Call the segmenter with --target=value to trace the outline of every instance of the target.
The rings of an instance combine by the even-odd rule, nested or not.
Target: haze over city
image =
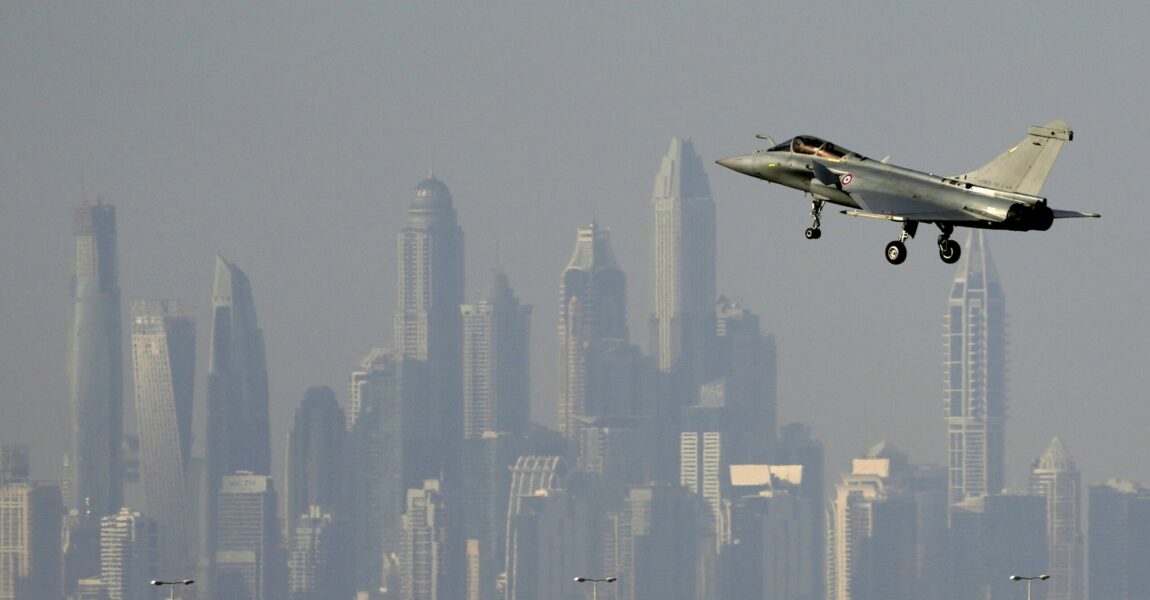
[[[648,214],[653,181],[672,136],[692,141],[708,175],[716,210],[717,291],[757,314],[778,348],[778,423],[807,422],[825,446],[828,482],[880,439],[898,446],[917,463],[946,464],[942,329],[955,268],[936,259],[930,230],[908,243],[910,258],[897,269],[884,261],[881,248],[899,232],[896,225],[824,212],[822,240],[804,240],[809,201],[796,192],[728,172],[713,161],[765,145],[753,135],[817,135],[872,157],[935,173],[956,174],[978,167],[1018,141],[1029,127],[1061,117],[1075,129],[1043,191],[1053,207],[1102,213],[1102,220],[1061,221],[1045,232],[985,234],[1008,302],[1006,487],[1025,489],[1031,466],[1057,434],[1089,484],[1115,477],[1150,482],[1150,409],[1144,380],[1148,238],[1141,157],[1150,134],[1150,81],[1144,76],[1150,6],[1137,2],[1062,6],[1022,3],[664,5],[660,3],[552,5],[425,3],[345,6],[115,3],[51,5],[17,2],[0,7],[0,257],[0,444],[30,444],[34,479],[60,480],[68,428],[66,357],[73,252],[72,210],[83,201],[115,205],[123,313],[132,299],[176,298],[196,320],[196,451],[200,451],[215,256],[225,257],[249,276],[267,348],[273,473],[280,473],[291,418],[309,386],[327,385],[345,405],[350,375],[372,348],[391,344],[396,300],[397,238],[418,184],[431,174],[449,186],[465,245],[465,303],[478,301],[493,267],[502,267],[521,302],[531,305],[531,419],[554,429],[557,419],[559,283],[580,229],[592,221],[609,230],[615,258],[627,277],[630,338],[648,353]],[[125,361],[125,411],[131,404],[131,362]]]
[[[68,313],[69,209],[83,200],[104,199],[118,208],[124,298],[178,297],[206,327],[213,255],[241,263],[252,278],[268,340],[275,439],[282,439],[289,414],[308,385],[327,384],[342,392],[349,371],[369,348],[389,340],[394,297],[394,235],[415,185],[432,169],[451,187],[467,238],[467,298],[473,299],[496,262],[503,264],[522,299],[535,305],[533,418],[547,424],[554,418],[554,293],[577,227],[595,218],[612,230],[617,255],[632,285],[629,313],[637,342],[645,336],[646,203],[659,157],[672,135],[691,137],[706,162],[718,208],[719,289],[760,314],[780,345],[780,421],[810,421],[827,444],[831,465],[884,437],[924,459],[942,460],[939,326],[952,269],[938,263],[926,243],[910,244],[910,262],[893,270],[880,256],[897,227],[827,215],[823,240],[805,242],[806,201],[783,189],[722,172],[711,160],[759,147],[754,133],[819,135],[861,152],[929,171],[958,173],[983,163],[1019,139],[1027,126],[1062,117],[1077,131],[1045,188],[1053,206],[1102,212],[1102,222],[1059,222],[1050,232],[989,234],[1010,301],[1011,482],[1054,432],[1065,436],[1086,472],[1150,479],[1150,452],[1138,437],[1150,424],[1141,372],[1145,241],[1146,204],[1137,200],[1141,182],[1134,164],[1150,127],[1142,112],[1150,84],[1133,69],[1148,48],[1136,25],[1148,9],[1139,3],[1047,8],[1023,5],[619,6],[588,7],[401,5],[344,7],[114,4],[57,6],[16,3],[3,9],[0,42],[3,226],[3,414],[0,435],[35,445],[39,472],[51,475],[62,444],[65,382],[60,373]]]

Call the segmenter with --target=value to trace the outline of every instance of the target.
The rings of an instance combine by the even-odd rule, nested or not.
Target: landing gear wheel
[[[942,261],[947,264],[953,264],[957,262],[961,255],[961,248],[958,242],[950,239],[947,239],[939,243],[939,254]]]
[[[900,241],[893,241],[887,244],[885,254],[889,263],[896,265],[903,263],[905,261],[907,252],[904,244]]]
[[[805,235],[806,239],[811,240],[819,239],[821,236],[821,230],[816,227],[812,227],[805,230]]]

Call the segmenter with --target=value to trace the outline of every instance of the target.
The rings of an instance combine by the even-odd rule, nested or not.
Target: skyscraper
[[[714,305],[716,324],[714,343],[713,374],[722,378],[726,405],[732,413],[730,452],[733,460],[745,463],[761,463],[773,460],[777,435],[777,362],[774,336],[762,334],[759,316],[722,296]]]
[[[12,483],[27,483],[30,477],[31,467],[29,446],[24,445],[2,445],[0,449],[0,486]]]
[[[188,560],[191,556],[188,545],[190,516],[186,504],[185,476],[191,445],[195,350],[194,322],[191,317],[181,315],[177,302],[166,300],[144,300],[132,302],[131,327],[136,420],[139,443],[140,467],[148,515],[159,523],[160,570],[175,577],[190,571]]]
[[[650,466],[655,458],[649,427],[649,418],[641,416],[606,416],[585,419],[585,423],[581,430],[578,457],[578,470],[594,475],[603,489],[614,498],[621,500],[626,493],[626,488],[631,485],[637,485],[650,481]]]
[[[944,337],[946,378],[946,417],[948,432],[949,502],[952,506],[968,498],[1001,493],[1004,483],[1006,391],[1005,298],[982,231],[973,229],[965,245],[966,250],[955,277],[949,300]]]
[[[146,600],[158,597],[155,588],[144,584],[160,577],[159,568],[158,527],[156,521],[126,507],[116,514],[101,518],[100,535],[100,551],[101,565],[100,578],[108,600]]]
[[[476,303],[462,306],[463,332],[463,403],[464,437],[470,439],[481,438],[486,431],[526,435],[530,424],[530,351],[529,346],[531,305],[520,305],[502,269],[492,271],[492,279],[483,299]]]
[[[1105,483],[1088,487],[1088,572],[1089,598],[1096,600],[1104,599],[1123,600],[1144,600],[1150,597],[1150,573],[1145,567],[1146,557],[1150,555],[1150,489],[1128,481],[1110,480]]]
[[[282,554],[276,510],[276,497],[271,478],[242,471],[223,478],[218,494],[218,516],[219,534],[217,540],[216,568],[213,598],[246,598],[250,600],[265,600],[282,597],[282,588],[286,587],[285,569],[287,564]]]
[[[703,511],[702,502],[682,486],[662,485],[631,486],[625,504],[615,554],[618,562],[613,572],[618,573],[617,594],[621,600],[687,600],[697,598],[698,561],[711,537],[702,535],[700,520]]]
[[[732,415],[724,403],[722,382],[713,382],[704,386],[703,398],[699,405],[684,408],[680,437],[680,484],[702,499],[708,508],[708,520],[715,533],[715,538],[720,544],[729,539],[728,523],[724,517],[723,502],[729,488],[728,468],[731,463],[730,434],[732,427]]]
[[[586,525],[586,502],[564,490],[551,490],[520,498],[517,512],[509,521],[508,555],[509,561],[507,575],[505,600],[520,600],[544,598],[558,600],[580,600],[585,590],[572,583],[569,573],[587,573],[587,565],[589,529]]]
[[[348,545],[349,515],[352,506],[343,484],[345,476],[355,474],[354,469],[347,469],[345,415],[338,405],[333,391],[325,385],[308,389],[295,415],[294,429],[289,433],[285,482],[285,539],[289,545],[289,596],[295,600],[311,600],[348,594],[351,588],[350,571],[355,555]]]
[[[812,560],[815,569],[813,598],[821,598],[825,597],[823,569],[825,561],[825,518],[823,518],[824,496],[823,482],[825,469],[824,450],[822,442],[813,437],[810,424],[790,423],[779,428],[779,438],[774,459],[777,464],[788,465],[801,465],[802,475],[798,493],[815,510],[817,515],[813,522],[814,530],[811,550]]]
[[[64,488],[66,507],[75,513],[78,525],[90,532],[91,541],[96,542],[95,532],[101,517],[117,512],[121,504],[122,373],[121,310],[118,276],[115,207],[102,204],[91,205],[85,202],[75,209],[73,219],[75,238],[72,325],[69,337],[67,366],[69,383],[70,427],[69,449],[66,456]]]
[[[511,485],[509,493],[508,514],[508,520],[519,512],[519,505],[521,498],[533,495],[540,491],[561,490],[566,488],[567,466],[562,457],[558,456],[525,455],[519,457],[511,470]]]
[[[584,350],[584,411],[579,420],[580,424],[591,417],[606,416],[648,416],[658,409],[653,405],[657,399],[656,383],[657,375],[652,360],[643,354],[638,346],[629,343],[624,339],[608,338],[594,342]]]
[[[801,487],[806,475],[802,465],[734,465],[729,469],[732,489],[730,509],[730,542],[721,549],[719,557],[720,566],[721,598],[731,600],[805,599],[824,600],[816,594],[818,577],[821,572],[817,562],[824,557],[813,554],[812,547],[816,540],[815,522],[823,519],[821,511],[802,495]]]
[[[345,576],[348,563],[342,542],[342,532],[345,523],[337,523],[330,514],[321,511],[321,507],[312,505],[307,513],[296,519],[296,527],[292,530],[290,552],[288,559],[289,576],[288,581],[288,592],[290,600],[318,600],[330,598],[346,598],[350,596],[350,579]]]
[[[1041,457],[1036,460],[1030,478],[1030,493],[1045,498],[1046,506],[1046,525],[1048,557],[1048,572],[1051,576],[1046,595],[1047,600],[1082,600],[1084,591],[1082,531],[1080,525],[1082,504],[1080,475],[1060,438],[1055,437]]]
[[[949,540],[948,523],[949,508],[948,503],[947,467],[940,465],[915,465],[913,472],[905,478],[903,483],[908,493],[913,496],[916,512],[916,575],[918,580],[916,591],[919,600],[945,600],[949,591],[946,581]]]
[[[1039,574],[1048,572],[1045,499],[1039,496],[1008,493],[970,498],[950,507],[950,541],[947,589],[944,597],[954,599],[982,598],[989,600],[1017,600],[1024,591],[1002,574]],[[1048,583],[1034,587],[1034,600],[1044,600],[1049,587]]]
[[[384,585],[382,567],[385,557],[399,553],[401,539],[400,518],[404,511],[407,489],[422,486],[422,480],[438,476],[440,461],[436,449],[435,415],[421,393],[425,363],[382,348],[376,348],[362,361],[360,369],[352,374],[349,397],[348,466],[345,481],[350,520],[354,525],[350,532],[353,561],[352,577],[357,591],[377,590]]]
[[[540,547],[539,520],[532,518],[523,519],[528,515],[537,515],[540,507],[531,502],[534,497],[563,494],[566,488],[567,466],[560,456],[525,455],[520,456],[511,470],[511,484],[508,497],[505,543],[506,554],[505,558],[506,578],[505,600],[517,600],[525,598],[550,597],[537,595],[541,588],[555,590],[544,586],[536,572],[540,568],[558,566],[554,564],[541,564]],[[570,542],[564,536],[552,535],[550,543],[559,544]]]
[[[319,507],[320,515],[334,514],[343,519],[337,507],[343,500],[342,487],[346,429],[344,413],[337,403],[334,392],[328,386],[310,387],[295,414],[294,428],[289,434],[285,483],[286,493],[285,529],[290,539],[297,520],[312,513],[310,507]]]
[[[462,336],[460,307],[463,302],[464,270],[464,241],[448,187],[432,175],[418,184],[408,210],[405,225],[398,238],[398,281],[397,308],[394,319],[394,347],[401,356],[424,362],[428,376],[424,384],[425,400],[433,409],[436,424],[434,433],[437,443],[433,451],[445,473],[457,473],[463,431],[462,418]]]
[[[465,537],[468,541],[468,557],[469,563],[468,586],[469,594],[473,593],[481,600],[494,600],[497,596],[497,579],[504,570],[506,521],[511,478],[511,468],[525,449],[525,438],[510,433],[487,431],[481,437],[464,440],[463,473],[463,492]]]
[[[684,401],[692,401],[695,390],[707,379],[706,357],[713,332],[713,305],[716,294],[716,242],[715,207],[703,165],[690,140],[672,139],[656,176],[650,205],[649,230],[650,241],[649,292],[651,347],[661,372],[678,371],[687,394]]]
[[[558,336],[559,348],[559,372],[558,427],[562,435],[571,442],[577,441],[579,425],[577,417],[590,414],[588,410],[588,353],[592,345],[601,340],[614,339],[626,341],[628,336],[625,314],[626,304],[626,279],[616,263],[611,249],[608,231],[593,223],[578,230],[577,241],[573,254],[561,277]]]
[[[0,451],[0,600],[57,600],[62,597],[61,580],[60,516],[63,511],[63,503],[59,486],[33,483],[29,478],[29,455],[27,446],[1,446]]]
[[[914,597],[916,572],[916,512],[913,499],[901,486],[907,467],[905,454],[884,444],[878,444],[865,457],[852,460],[852,472],[835,485],[835,498],[830,501],[827,543],[826,587],[828,600],[909,600]]]
[[[270,475],[270,443],[267,370],[262,330],[258,327],[250,281],[244,272],[221,257],[216,257],[214,278],[207,395],[206,456],[206,477],[203,527],[207,529],[201,539],[205,547],[204,555],[209,563],[216,557],[216,540],[223,532],[218,524],[217,506],[223,479],[239,471],[264,476]]]
[[[452,593],[462,591],[445,588],[446,580],[442,575],[447,566],[444,561],[450,560],[445,546],[444,499],[437,480],[427,480],[421,488],[408,490],[405,513],[402,518],[402,540],[400,558],[400,600],[435,600],[460,597]]]

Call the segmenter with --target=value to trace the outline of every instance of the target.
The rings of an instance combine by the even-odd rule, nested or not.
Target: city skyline
[[[1150,91],[1144,81],[1107,95],[1100,68],[1140,54],[1147,42],[1129,27],[1148,7],[1035,15],[1021,7],[997,7],[994,19],[938,33],[948,44],[923,44],[922,33],[964,15],[957,7],[934,6],[883,17],[857,7],[690,8],[651,15],[605,7],[582,16],[536,54],[505,53],[507,43],[539,43],[536,25],[575,16],[558,7],[525,13],[498,6],[471,14],[474,29],[440,3],[414,8],[384,7],[316,16],[303,7],[224,11],[161,9],[137,14],[122,5],[18,10],[5,23],[12,45],[0,67],[11,103],[0,121],[17,153],[0,167],[5,185],[3,330],[17,352],[1,367],[6,411],[27,408],[29,428],[0,425],[0,432],[43,453],[58,453],[67,440],[60,422],[67,387],[49,372],[67,341],[57,316],[68,309],[59,292],[71,258],[67,232],[53,226],[80,201],[104,198],[119,208],[124,298],[179,298],[204,329],[209,321],[203,262],[218,252],[259,275],[262,318],[278,324],[273,378],[280,398],[294,398],[314,384],[342,388],[347,365],[384,340],[394,309],[392,236],[412,186],[431,165],[467,198],[460,222],[474,240],[502,239],[500,253],[522,299],[536,306],[534,408],[540,422],[551,422],[554,350],[545,324],[554,322],[553,272],[570,250],[558,240],[575,224],[597,217],[614,230],[616,250],[637,291],[631,295],[632,340],[646,345],[645,226],[653,173],[671,135],[691,136],[720,208],[717,229],[728,242],[717,255],[723,292],[759,313],[790,354],[779,394],[804,400],[785,409],[783,419],[810,422],[830,435],[828,455],[845,459],[871,441],[855,429],[879,430],[916,455],[943,461],[946,451],[934,435],[937,346],[935,297],[953,273],[913,258],[898,276],[869,261],[859,249],[891,235],[882,224],[861,224],[828,214],[823,240],[797,244],[808,206],[774,188],[720,173],[713,159],[755,147],[754,133],[822,135],[871,156],[924,157],[914,163],[943,174],[973,168],[1016,139],[1019,128],[1061,116],[1077,133],[1044,191],[1056,202],[1085,200],[1106,216],[1089,228],[1057,226],[1045,235],[992,233],[1000,274],[1011,282],[1015,347],[1048,349],[1012,355],[1013,409],[1032,425],[1007,439],[1013,456],[1037,455],[1055,430],[1062,432],[1088,474],[1109,463],[1120,477],[1148,480],[1146,451],[1128,441],[1148,418],[1138,403],[1137,360],[1150,342],[1134,334],[1142,312],[1133,295],[1120,294],[1109,273],[1138,274],[1124,245],[1141,241],[1136,228],[1150,207],[1128,200],[1138,178],[1127,170],[1104,182],[1092,181],[1118,142],[1134,153],[1142,122],[1126,116]],[[790,62],[769,51],[761,64],[726,59],[765,38],[786,48],[803,44],[805,24],[818,23],[871,56],[894,56],[889,47],[919,47],[878,74],[863,68],[825,77],[822,52]],[[1078,31],[1087,25],[1114,42],[1103,46],[1055,35],[1027,45],[1015,31]],[[469,293],[496,259],[494,242],[471,244],[467,276]],[[984,66],[981,89],[956,90],[927,72]],[[668,41],[709,19],[729,33],[687,45]],[[499,84],[510,71],[550,83],[524,95]],[[1046,75],[1059,60],[1095,80],[1094,85]],[[272,416],[277,432],[287,431],[294,403],[280,399]],[[1100,410],[1079,403],[1103,380],[1111,391]],[[877,108],[863,116],[838,104],[848,83],[860,104]],[[302,26],[299,45],[281,33],[274,14]],[[135,31],[170,32],[143,54]],[[469,68],[448,54],[504,56]],[[1009,485],[1025,485],[1026,468],[1009,465]],[[861,360],[867,349],[895,343],[900,350]],[[1090,340],[1085,356],[1058,339]],[[1025,103],[1000,101],[1021,89],[1031,90]],[[326,44],[332,31],[343,31],[347,46]],[[442,31],[442,45],[416,32]],[[822,364],[836,364],[836,377],[823,377]],[[883,377],[897,373],[903,383],[890,387]],[[598,68],[626,56],[618,70]],[[251,24],[251,37],[231,22]]]
[[[375,349],[352,376],[347,418],[329,388],[310,389],[298,418],[287,475],[290,512],[280,521],[272,477],[253,474],[271,462],[262,445],[240,454],[219,453],[238,443],[260,442],[267,427],[267,380],[262,331],[256,323],[251,281],[238,267],[217,256],[209,376],[208,435],[222,443],[207,464],[234,463],[216,485],[207,472],[207,536],[212,554],[206,586],[215,595],[241,590],[257,600],[290,584],[302,589],[329,562],[317,549],[339,539],[337,522],[366,523],[384,515],[383,551],[367,563],[378,588],[396,585],[401,598],[429,598],[464,585],[464,544],[476,566],[465,569],[475,577],[483,575],[480,539],[464,542],[458,529],[464,511],[450,506],[442,486],[463,466],[446,463],[443,404],[431,402],[428,356],[458,354],[457,370],[465,366],[462,334],[454,351],[421,342],[434,319],[426,309],[414,310],[416,326],[397,332],[397,344],[413,339],[418,352]],[[639,430],[661,439],[668,425],[678,430],[680,462],[678,486],[661,481],[657,471],[640,485],[602,490],[628,494],[614,498],[555,488],[554,499],[524,480],[512,481],[510,508],[507,541],[533,554],[542,553],[585,518],[595,532],[572,551],[534,557],[567,568],[586,563],[590,549],[610,544],[608,568],[639,579],[623,589],[630,600],[668,593],[652,581],[674,561],[701,561],[690,587],[710,593],[726,588],[716,578],[730,564],[724,556],[733,536],[729,516],[735,461],[774,462],[775,457],[775,348],[756,315],[720,296],[712,306],[715,329],[706,360],[720,377],[699,387],[696,400],[669,424],[643,391],[684,385],[679,378],[626,358],[625,277],[617,268],[605,229],[595,224],[578,229],[576,248],[561,281],[561,295],[572,314],[555,333],[581,357],[588,407],[576,413],[581,427],[596,431],[611,418],[638,418]],[[855,462],[832,507],[837,516],[825,540],[835,548],[826,565],[827,600],[849,600],[875,595],[908,597],[915,578],[879,583],[877,572],[900,560],[899,573],[917,560],[911,546],[936,548],[940,538],[923,528],[927,487],[945,479],[931,477],[915,487],[908,475],[906,454],[881,444]],[[952,403],[975,417],[963,430],[974,429],[980,441],[989,437],[985,415],[1004,415],[1005,359],[1004,295],[984,240],[976,232],[965,262],[957,267],[945,332],[950,362],[942,386]],[[182,483],[193,367],[194,324],[173,301],[133,302],[131,341],[138,418],[145,434],[170,428],[178,482]],[[69,580],[66,585],[129,596],[119,574],[131,546],[133,567],[152,571],[178,561],[164,556],[162,520],[183,518],[156,494],[157,443],[143,435],[141,450],[148,515],[127,507],[101,520],[100,579]],[[1057,436],[1032,472],[1029,498],[1046,502],[1048,524],[1041,536],[1045,564],[1058,573],[1058,600],[1083,599],[1079,476]],[[991,508],[1023,496],[1004,496],[988,482],[988,465],[1007,461],[994,443],[978,442],[952,445],[953,449],[974,448],[973,458],[950,465],[952,529],[979,546],[991,538],[986,529],[1006,514]],[[695,549],[665,556],[649,543],[667,534],[660,525],[644,522],[642,502],[681,497],[660,509],[677,512],[676,522],[693,522],[684,541]],[[379,514],[357,513],[350,503],[316,500],[315,493],[340,487],[317,478],[374,472],[392,479],[380,505],[371,487],[352,487],[350,496]],[[413,202],[417,225],[424,225],[426,207],[450,207],[450,195],[437,179],[418,184]],[[525,589],[555,589],[558,581],[525,576],[524,565],[506,565]],[[352,434],[350,471],[330,456],[347,427]],[[504,276],[497,270],[487,300],[514,298]],[[108,523],[149,523],[138,544],[135,529],[107,537]],[[402,271],[416,274],[429,255],[400,252]],[[434,268],[405,287],[431,289],[437,273]],[[565,450],[584,464],[583,452],[591,450],[581,436]],[[891,547],[865,560],[863,538]],[[562,485],[556,455],[540,473]],[[311,452],[328,452],[327,467],[306,467]],[[980,478],[980,486],[953,500],[955,486]],[[587,503],[604,509],[621,501],[622,512],[589,513]],[[790,464],[761,481],[795,477]],[[664,460],[661,446],[646,458],[649,467]],[[801,518],[773,523],[773,527],[802,527]],[[482,590],[492,584],[470,579],[466,589]],[[314,450],[294,450],[303,439],[318,444]],[[401,249],[411,234],[411,221],[401,233]],[[635,378],[635,387],[619,386],[620,377]],[[471,503],[488,502],[461,488]],[[954,440],[954,416],[947,419],[949,437]],[[406,245],[419,249],[436,245],[418,241]],[[292,511],[307,517],[301,530]],[[460,304],[458,314],[466,315],[475,307]],[[462,427],[455,443],[465,443]],[[807,560],[793,550],[791,560]],[[393,506],[402,494],[405,507]],[[171,420],[157,419],[154,408]]]
[[[1025,481],[1019,478],[1016,478],[1011,481],[1007,483],[1015,487],[1025,486]],[[532,395],[533,399],[534,397],[533,403],[537,405],[541,402],[545,405],[547,404],[545,400],[544,401],[538,400],[538,394],[534,393]],[[981,232],[976,232],[977,235],[982,236]],[[540,420],[540,421],[547,425],[546,421]],[[273,444],[278,443],[273,440]],[[540,412],[546,413],[546,410]],[[1016,466],[1012,468],[1019,468]]]
[[[1113,67],[1150,52],[1145,4],[1070,7],[1038,13],[1024,5],[968,6],[930,3],[883,11],[855,5],[535,5],[461,6],[437,1],[324,8],[312,5],[13,5],[0,20],[0,126],[6,151],[0,163],[0,341],[0,457],[16,466],[0,489],[17,540],[34,520],[24,493],[38,485],[46,511],[75,510],[55,536],[42,517],[35,525],[60,544],[61,556],[36,548],[74,600],[107,600],[116,584],[116,535],[101,545],[99,523],[123,512],[153,520],[157,461],[186,469],[188,512],[202,517],[187,541],[232,570],[221,583],[200,569],[160,577],[197,579],[177,593],[210,600],[229,589],[254,597],[322,594],[324,576],[378,597],[437,590],[461,600],[586,600],[597,589],[570,576],[619,575],[619,582],[596,591],[615,600],[669,598],[825,600],[827,553],[845,530],[824,531],[823,509],[842,473],[867,479],[876,495],[866,545],[896,544],[833,569],[859,569],[858,596],[1009,600],[1027,591],[1001,575],[1051,572],[1056,581],[1036,583],[1037,600],[1076,600],[1145,587],[1136,556],[1150,466],[1143,357],[1150,354],[1144,307],[1147,204],[1137,201],[1138,171],[1112,167],[1113,156],[1136,156],[1150,127],[1139,111],[1150,101],[1150,81],[1133,76],[1114,86]],[[972,277],[921,256],[894,270],[866,250],[891,238],[898,225],[825,213],[822,240],[803,240],[809,204],[779,188],[721,171],[713,159],[767,147],[771,135],[810,134],[942,175],[974,168],[1017,139],[1018,129],[1055,118],[1074,123],[1076,136],[1044,190],[1053,206],[1087,206],[1106,216],[1083,226],[1057,224],[1045,235],[979,231],[976,258],[989,257],[1010,305],[988,293],[966,296]],[[527,397],[531,422],[465,436],[463,303],[481,302],[492,265],[504,270],[521,305],[532,308],[516,407]],[[659,218],[653,206],[706,197],[713,210],[713,273],[688,291],[705,289],[712,368],[685,386],[658,363],[674,355],[676,328],[676,305],[674,255],[709,235],[675,239],[673,210]],[[563,269],[588,222],[611,239],[611,331],[559,341],[591,294],[555,296],[587,272]],[[176,298],[200,340],[174,363],[136,361],[132,298]],[[341,437],[336,410],[289,435],[301,398],[324,385],[343,414],[344,450],[336,459],[323,439]],[[517,457],[560,457],[553,483],[514,485]],[[246,469],[263,496],[225,493],[231,526],[217,532],[222,480]],[[191,397],[192,420],[154,418],[148,408],[167,404],[168,377],[191,370],[192,385],[170,387],[176,414]],[[1099,589],[1097,556],[1109,557],[1114,586]],[[178,430],[162,453],[146,434]],[[341,500],[327,505],[320,488],[341,484]],[[901,574],[875,587],[864,580],[882,571]],[[12,569],[0,572],[0,590],[14,586]],[[761,566],[759,581],[731,577]],[[962,278],[962,306],[947,300]],[[706,243],[689,255],[708,264]],[[159,336],[139,344],[163,353]],[[218,532],[232,545],[211,552]],[[938,74],[968,73],[968,85]],[[99,295],[76,294],[97,280]]]

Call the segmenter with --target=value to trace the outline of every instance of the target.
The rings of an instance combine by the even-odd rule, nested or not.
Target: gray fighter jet
[[[821,237],[820,216],[825,202],[847,207],[843,214],[903,223],[900,237],[886,246],[886,259],[892,264],[900,264],[906,259],[906,240],[915,236],[919,223],[934,223],[940,230],[937,242],[940,258],[946,263],[956,263],[962,251],[958,243],[950,238],[956,226],[1023,231],[1049,229],[1056,218],[1099,217],[1098,214],[1051,209],[1039,193],[1064,143],[1073,139],[1073,132],[1065,122],[1057,119],[1042,126],[1030,127],[1026,138],[980,169],[961,175],[941,176],[889,164],[889,157],[878,162],[814,136],[798,136],[777,145],[769,136],[758,135],[772,146],[752,154],[721,159],[716,163],[740,173],[799,190],[810,195],[812,224],[805,232],[807,240]]]

